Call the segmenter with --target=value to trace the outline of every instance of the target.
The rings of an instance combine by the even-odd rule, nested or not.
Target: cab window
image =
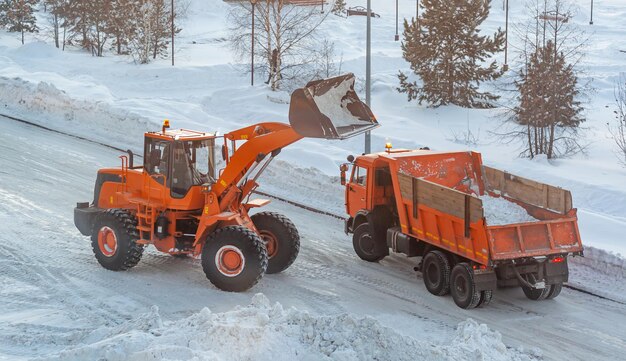
[[[355,166],[352,179],[352,183],[364,186],[366,186],[367,178],[367,169],[362,167],[356,166]]]

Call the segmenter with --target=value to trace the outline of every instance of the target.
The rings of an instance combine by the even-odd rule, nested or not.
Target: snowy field
[[[358,260],[340,221],[274,201],[268,208],[287,214],[297,224],[302,236],[301,256],[285,274],[267,276],[249,292],[238,294],[219,292],[206,280],[197,260],[179,260],[152,250],[129,272],[115,273],[104,270],[95,261],[88,242],[73,226],[72,211],[75,202],[91,199],[96,169],[118,164],[117,152],[99,145],[28,126],[0,116],[0,308],[0,359],[197,359],[201,360],[258,359],[417,359],[494,360],[517,359],[621,359],[626,351],[626,319],[626,233],[626,170],[618,166],[605,125],[612,117],[614,83],[626,64],[626,8],[622,0],[594,1],[594,26],[589,26],[588,1],[577,1],[581,10],[574,20],[592,34],[585,74],[596,88],[587,106],[586,134],[589,153],[557,161],[519,159],[517,144],[503,144],[490,131],[500,126],[499,110],[471,110],[454,107],[432,109],[406,102],[405,96],[396,92],[398,70],[408,71],[395,35],[395,8],[392,1],[372,0],[372,7],[382,18],[373,20],[373,70],[372,109],[383,126],[373,132],[373,150],[380,151],[387,138],[397,147],[429,146],[438,150],[470,149],[482,152],[485,163],[507,171],[571,190],[587,255],[570,261],[570,285],[619,302],[609,301],[568,288],[554,301],[531,302],[517,289],[498,290],[490,307],[469,312],[457,308],[451,299],[431,296],[412,270],[416,261],[394,255],[375,265]],[[158,129],[163,118],[171,119],[172,127],[224,132],[260,121],[287,121],[289,94],[270,92],[263,84],[253,87],[227,46],[226,14],[230,6],[219,0],[193,0],[178,41],[177,66],[172,68],[167,59],[137,66],[128,58],[110,55],[98,59],[76,49],[56,50],[45,32],[28,36],[23,47],[17,34],[0,32],[0,113],[125,149],[142,150],[143,131]],[[349,154],[362,153],[362,136],[345,142],[304,140],[286,149],[261,179],[261,190],[344,215],[342,187],[338,183],[338,165]],[[356,73],[361,91],[364,83],[365,18],[328,18],[321,31],[335,42],[338,55],[343,56],[343,70]],[[486,26],[490,30],[503,25],[502,1],[496,0]],[[469,129],[480,137],[476,145],[459,144],[454,137]],[[414,15],[414,1],[399,0],[400,18]],[[511,22],[521,17],[522,5],[511,1]],[[365,1],[347,0],[349,6],[364,5]]]

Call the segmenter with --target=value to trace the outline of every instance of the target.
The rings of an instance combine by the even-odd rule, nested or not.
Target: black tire
[[[488,306],[491,301],[493,295],[493,291],[491,290],[485,290],[480,292],[480,299],[476,307],[477,308]]]
[[[353,247],[358,256],[365,261],[374,262],[380,261],[388,255],[388,248],[385,240],[378,240],[372,233],[368,223],[362,223],[354,230],[353,237]]]
[[[209,236],[202,250],[202,265],[206,276],[213,285],[222,290],[232,292],[241,292],[249,289],[259,281],[267,269],[268,263],[267,253],[263,241],[256,233],[243,226],[227,226],[216,230]],[[232,266],[226,265],[224,260],[228,255],[233,254],[237,257],[241,257],[238,265]]]
[[[282,272],[293,264],[299,253],[300,245],[300,237],[297,229],[291,220],[280,214],[272,212],[261,212],[252,216],[251,219],[259,232],[259,235],[265,244],[268,255],[268,264],[266,273],[271,274]]]
[[[556,298],[561,292],[563,283],[558,283],[556,284],[550,285],[551,288],[550,291],[546,297],[546,300]]]
[[[137,244],[139,237],[136,218],[126,210],[116,209],[107,209],[97,216],[91,236],[93,252],[97,260],[104,268],[115,271],[121,271],[129,269],[137,265],[141,258],[144,249],[143,245]],[[114,240],[114,246],[109,245],[108,240]]]
[[[458,264],[452,269],[450,281],[450,289],[454,302],[460,307],[464,309],[471,309],[476,307],[480,301],[481,296],[481,292],[476,290],[475,282],[474,282],[472,269],[468,263],[463,262]]]
[[[546,285],[546,287],[542,289],[538,289],[532,288],[525,286],[521,286],[522,289],[527,298],[531,300],[538,301],[546,299],[551,290],[551,286],[550,285]]]
[[[422,267],[422,276],[427,289],[432,295],[441,296],[448,294],[450,290],[450,273],[451,271],[448,259],[443,252],[436,250],[427,253],[423,260]]]

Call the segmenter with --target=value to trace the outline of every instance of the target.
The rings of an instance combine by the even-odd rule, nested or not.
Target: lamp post
[[[398,0],[396,0],[396,26],[395,41],[399,41],[398,24]]]
[[[589,24],[592,25],[593,25],[593,4],[594,4],[593,0],[591,0],[591,15]]]
[[[506,6],[505,13],[506,13],[505,18],[506,18],[505,23],[505,57],[504,64],[507,65],[508,63],[508,29],[509,9],[509,1],[505,0],[505,8]]]
[[[250,0],[252,7],[252,17],[251,21],[252,25],[251,40],[251,86],[254,86],[254,59],[255,51],[254,53],[255,39],[255,6],[258,0]]]
[[[175,13],[174,8],[174,0],[171,0],[171,55],[172,65],[173,67],[175,63],[174,58],[174,50],[175,50],[174,46],[175,34],[174,17]]]
[[[416,0],[416,21],[418,25],[418,29],[419,27],[419,0]]]
[[[367,0],[367,20],[366,43],[366,104],[371,107],[371,0]],[[371,153],[371,132],[367,131],[365,134],[365,154]]]

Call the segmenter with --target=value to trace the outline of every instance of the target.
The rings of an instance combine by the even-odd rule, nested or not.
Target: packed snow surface
[[[488,195],[479,197],[482,201],[483,205],[484,215],[486,219],[487,225],[502,225],[520,223],[533,222],[538,220],[531,216],[530,216],[525,209],[517,204],[502,197],[492,197]]]
[[[71,360],[144,361],[159,359],[194,360],[266,360],[270,361],[309,360],[427,360],[483,361],[532,360],[535,355],[525,353],[521,350],[508,349],[502,342],[500,333],[470,319],[460,323],[452,340],[444,343],[425,342],[399,333],[370,317],[358,317],[347,314],[332,316],[321,316],[294,308],[284,309],[280,303],[271,304],[267,297],[260,293],[255,295],[248,306],[238,306],[228,312],[214,313],[207,307],[192,315],[175,321],[163,321],[156,306],[152,306],[149,312],[113,327],[102,326],[86,336],[83,344],[71,347],[44,360]]]

